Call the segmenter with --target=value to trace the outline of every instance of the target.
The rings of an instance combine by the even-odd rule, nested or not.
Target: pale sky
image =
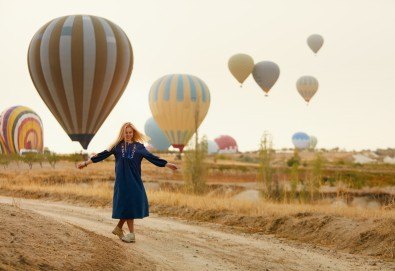
[[[146,120],[151,116],[148,100],[149,90],[154,81],[165,74],[176,73],[187,73],[197,76],[207,83],[211,94],[211,105],[207,115],[200,128],[200,135],[206,134],[209,139],[225,134],[235,137],[241,151],[257,150],[260,138],[265,130],[272,134],[275,148],[292,147],[291,138],[294,132],[303,131],[318,138],[318,147],[330,148],[337,147],[353,150],[395,147],[395,91],[395,1],[331,0],[267,0],[217,1],[213,0],[121,1],[10,1],[0,0],[0,111],[15,105],[29,106],[41,117],[44,127],[44,145],[57,152],[68,153],[83,150],[78,142],[72,142],[41,99],[34,87],[29,75],[27,63],[27,51],[31,38],[42,25],[57,17],[75,14],[86,14],[104,17],[120,26],[130,39],[134,53],[134,67],[130,81],[122,97],[89,145],[88,151],[101,151],[116,137],[122,122],[131,121],[143,132]],[[251,54],[255,62],[271,60],[280,66],[280,77],[266,98],[251,76],[247,79],[242,90],[227,68],[228,58],[237,53]],[[321,84],[309,107],[299,95],[295,85],[298,78],[304,75],[313,75]],[[324,37],[325,43],[316,56],[306,45],[308,35],[318,33]]]

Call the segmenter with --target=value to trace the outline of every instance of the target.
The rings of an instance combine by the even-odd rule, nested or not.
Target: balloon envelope
[[[219,150],[219,148],[217,144],[214,140],[207,140],[208,148],[208,154],[213,154],[218,152]]]
[[[314,35],[310,35],[307,39],[307,43],[311,50],[315,53],[317,53],[320,49],[322,46],[324,42],[324,40],[322,36],[318,34],[312,34]]]
[[[218,137],[215,139],[214,140],[217,144],[219,148],[219,152],[237,152],[238,150],[238,146],[236,140],[232,137],[228,135],[220,135],[222,136]]]
[[[39,29],[30,42],[28,53],[28,65],[31,78],[39,94],[57,120],[72,140],[77,141],[86,149],[91,140],[120,98],[125,89],[131,75],[133,64],[133,54],[131,45],[125,33],[115,24],[101,17],[82,15],[72,15],[54,19]]]
[[[0,135],[0,154],[6,154],[8,153],[7,149],[5,145],[5,142],[1,134]]]
[[[195,76],[186,74],[171,74],[162,77],[155,81],[150,90],[149,97],[149,102],[152,115],[160,128],[169,140],[173,147],[179,148],[181,152],[202,122],[207,114],[210,104],[210,93],[208,87],[202,80]]]
[[[302,132],[296,132],[292,137],[292,141],[295,148],[300,149],[305,149],[309,147],[310,143],[310,138],[306,133]]]
[[[228,62],[228,67],[233,76],[235,77],[238,82],[242,84],[251,73],[253,71],[254,65],[254,61],[252,57],[246,54],[236,54],[231,57]]]
[[[167,150],[170,146],[171,145],[165,134],[163,132],[159,127],[155,120],[151,117],[146,121],[144,129],[145,129],[145,134],[149,136],[150,138],[149,144],[153,146],[152,147],[157,150],[162,151]]]
[[[316,146],[318,142],[317,138],[314,136],[311,135],[309,136],[310,138],[309,148],[311,149],[315,149]]]
[[[276,82],[279,77],[280,71],[280,70],[277,64],[273,62],[269,61],[263,61],[256,64],[255,65],[252,73],[255,81],[266,94],[267,94]]]
[[[314,96],[318,89],[319,85],[318,80],[312,76],[302,76],[297,80],[296,85],[297,89],[299,93],[303,98],[306,102],[309,102],[313,96]]]
[[[21,149],[30,149],[42,152],[43,150],[43,127],[41,119],[32,109],[24,106],[15,106],[3,111],[0,116],[0,129],[1,137],[3,138],[5,147],[7,153],[19,153]]]

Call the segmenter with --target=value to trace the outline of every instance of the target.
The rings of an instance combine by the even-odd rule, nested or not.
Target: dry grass
[[[293,215],[304,212],[347,217],[354,218],[395,218],[395,210],[387,206],[380,209],[373,210],[347,206],[337,207],[335,205],[323,204],[298,204],[276,203],[268,201],[255,202],[232,199],[234,198],[218,195],[207,196],[201,195],[193,195],[180,192],[174,192],[161,190],[157,191],[148,190],[147,193],[151,204],[159,205],[187,207],[199,210],[214,210],[220,212],[230,212],[237,215],[258,216],[266,215],[275,216],[280,216]],[[45,177],[42,182],[36,175],[31,174],[11,179],[0,179],[0,191],[8,191],[8,195],[14,193],[15,196],[22,196],[43,197],[70,200],[76,199],[85,200],[94,205],[101,205],[111,203],[113,194],[113,183],[108,181],[86,181],[83,176],[79,183],[77,178],[72,177],[73,182],[66,182],[61,178],[61,182],[53,181],[49,183]],[[40,173],[39,176],[45,176],[45,174]]]
[[[230,212],[237,215],[254,216],[291,216],[302,213],[316,213],[324,215],[329,215],[360,219],[368,219],[395,218],[395,210],[386,210],[389,208],[383,208],[374,210],[354,207],[337,207],[332,205],[324,204],[313,205],[311,204],[296,204],[276,203],[263,200],[259,202],[244,201],[222,196],[201,196],[164,191],[148,191],[148,196],[153,205],[158,204],[162,205],[186,207],[198,210],[214,210],[220,212]]]
[[[276,203],[264,200],[256,202],[237,200],[223,194],[213,193],[209,195],[192,195],[177,191],[160,190],[156,191],[147,190],[148,197],[151,205],[151,211],[164,215],[180,217],[193,220],[208,221],[226,225],[242,231],[275,234],[279,236],[319,245],[323,245],[347,252],[371,255],[388,259],[394,259],[395,251],[395,206],[387,206],[374,210],[343,206],[339,207],[328,204],[297,204]],[[94,206],[111,206],[113,191],[114,163],[101,163],[87,168],[81,171],[76,169],[73,163],[59,163],[56,169],[35,167],[32,171],[25,168],[13,168],[0,172],[0,194],[13,197],[44,198]],[[153,168],[149,165],[143,165],[144,179],[155,180],[156,175],[171,180],[175,176],[164,169]],[[16,199],[14,206],[19,205]]]

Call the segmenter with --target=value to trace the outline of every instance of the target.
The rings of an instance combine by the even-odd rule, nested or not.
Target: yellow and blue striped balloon
[[[181,152],[193,135],[204,119],[208,111],[210,104],[210,93],[207,86],[202,80],[195,76],[186,74],[170,74],[162,77],[155,81],[150,90],[149,97],[149,102],[152,114],[155,120],[174,148],[179,148]]]

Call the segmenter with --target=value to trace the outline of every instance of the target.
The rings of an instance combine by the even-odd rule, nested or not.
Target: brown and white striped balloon
[[[131,45],[128,38],[121,28],[108,20],[97,16],[81,15],[72,15],[54,19],[42,27],[33,37],[28,50],[28,61],[29,71],[33,82],[42,99],[63,128],[73,141],[79,141],[85,150],[91,140],[122,95],[130,78],[133,66],[133,54]]]

